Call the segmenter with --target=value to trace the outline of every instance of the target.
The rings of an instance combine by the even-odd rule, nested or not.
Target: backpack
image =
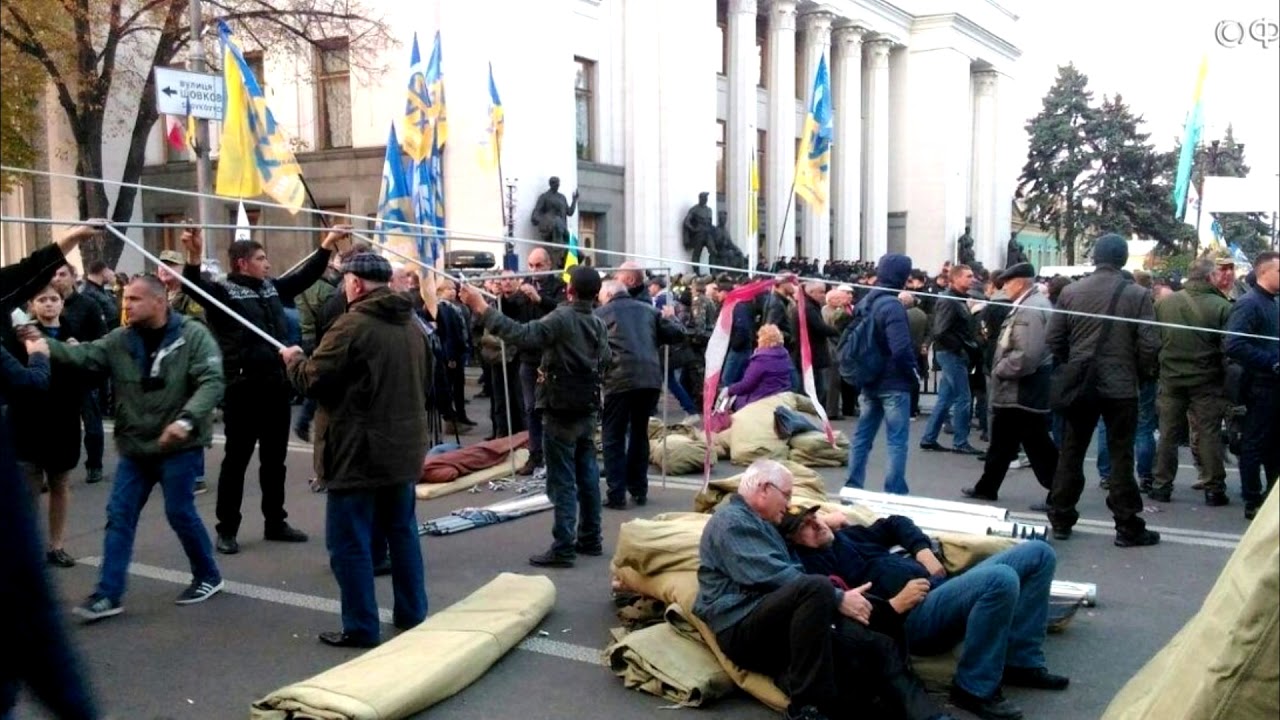
[[[843,381],[854,387],[863,388],[872,385],[882,377],[887,366],[888,354],[881,347],[881,343],[877,342],[874,315],[875,304],[886,298],[897,300],[892,294],[886,294],[876,298],[864,309],[856,309],[853,317],[841,338],[837,350],[840,375]]]

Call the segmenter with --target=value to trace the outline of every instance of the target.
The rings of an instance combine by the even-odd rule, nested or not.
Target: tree
[[[1235,139],[1233,128],[1229,123],[1222,138],[1199,145],[1193,155],[1192,182],[1199,192],[1203,192],[1204,176],[1216,176],[1246,178],[1251,170],[1244,158],[1244,145]],[[1223,244],[1236,245],[1249,257],[1268,249],[1271,232],[1269,221],[1260,213],[1205,213],[1200,220],[1203,224],[1217,221],[1221,229]],[[1180,145],[1173,151],[1178,152]]]
[[[134,184],[141,178],[148,135],[158,118],[151,67],[172,65],[184,53],[191,39],[188,0],[135,0],[127,6],[123,0],[4,0],[0,12],[0,41],[38,63],[56,93],[56,102],[67,118],[75,143],[76,175],[103,178],[103,146],[108,104],[115,92],[125,93],[131,117],[126,122],[129,140],[121,181]],[[223,19],[248,38],[247,45],[298,56],[320,47],[325,38],[346,37],[350,43],[352,69],[360,69],[391,41],[387,25],[369,8],[359,5],[357,0],[204,0],[207,56],[216,59],[214,19]],[[131,220],[137,189],[122,185],[112,208],[103,183],[81,182],[78,191],[80,218],[105,217],[118,222]],[[123,249],[122,241],[108,234],[101,248],[101,257],[114,266]],[[95,255],[98,248],[84,247],[86,255]]]
[[[1084,235],[1090,225],[1091,214],[1086,205],[1088,194],[1088,178],[1084,175],[1093,167],[1094,151],[1090,144],[1089,126],[1097,112],[1090,105],[1092,94],[1087,89],[1088,79],[1071,64],[1060,67],[1054,84],[1043,99],[1041,111],[1025,125],[1030,138],[1028,158],[1019,179],[1018,193],[1025,203],[1025,218],[1052,231],[1065,252],[1067,265],[1075,264],[1075,241]]]
[[[39,105],[39,94],[43,88],[40,66],[8,43],[0,41],[0,165],[26,167],[34,163],[39,155],[31,138],[44,131],[38,115]],[[7,192],[12,182],[20,179],[5,173],[0,173],[0,193]]]

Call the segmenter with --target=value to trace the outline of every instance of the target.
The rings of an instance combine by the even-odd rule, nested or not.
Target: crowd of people
[[[174,601],[181,606],[203,602],[225,587],[214,553],[241,553],[243,483],[256,447],[265,541],[306,542],[309,538],[286,521],[285,454],[290,432],[315,443],[313,490],[326,492],[326,545],[341,597],[342,630],[319,635],[329,646],[370,647],[381,642],[373,576],[392,575],[396,627],[413,627],[428,613],[412,488],[429,447],[478,427],[468,415],[464,369],[479,364],[494,438],[528,431],[529,460],[517,473],[543,480],[554,507],[551,545],[528,559],[535,567],[570,568],[578,556],[603,554],[602,509],[621,511],[648,502],[648,425],[666,387],[685,412],[684,424],[710,422],[700,406],[707,351],[728,293],[756,280],[742,275],[652,277],[632,261],[606,276],[584,264],[565,272],[542,247],[528,253],[526,274],[507,269],[474,283],[393,264],[338,226],[301,265],[277,278],[261,243],[234,242],[224,279],[202,272],[203,238],[190,226],[153,272],[126,280],[95,262],[79,286],[65,254],[96,230],[81,227],[0,276],[3,309],[25,312],[3,337],[3,523],[9,547],[0,594],[27,587],[47,605],[36,608],[24,590],[21,607],[40,621],[26,636],[43,649],[26,673],[38,695],[52,704],[81,703],[68,717],[93,717],[87,693],[50,700],[39,683],[74,670],[41,564],[74,565],[63,539],[71,482],[83,439],[87,483],[102,480],[102,406],[114,416],[118,454],[98,585],[74,612],[89,622],[120,614],[137,520],[153,485],[161,486],[168,520],[191,563],[192,582]],[[822,277],[779,276],[768,292],[734,307],[720,380],[729,411],[782,392],[801,392],[802,356],[811,358],[818,400],[834,422],[855,416],[847,485],[864,487],[868,457],[882,423],[887,437],[885,491],[907,494],[909,427],[935,373],[936,397],[919,449],[977,457],[976,482],[956,492],[992,502],[1022,451],[1048,497],[1042,505],[1057,540],[1070,538],[1084,484],[1084,452],[1095,440],[1119,546],[1155,545],[1160,535],[1144,527],[1141,496],[1171,501],[1180,443],[1192,445],[1206,505],[1228,505],[1223,443],[1239,456],[1243,510],[1251,518],[1280,473],[1279,259],[1263,252],[1243,279],[1230,263],[1201,258],[1181,283],[1125,271],[1125,239],[1107,234],[1094,243],[1095,271],[1083,279],[1043,278],[1026,262],[993,272],[948,263],[932,277],[898,253],[867,263],[826,263]],[[1062,690],[1068,680],[1046,671],[1041,650],[1053,550],[1033,542],[949,582],[919,531],[902,518],[860,529],[792,504],[786,467],[766,462],[751,466],[735,499],[717,512],[703,540],[698,612],[731,659],[786,679],[794,718],[836,717],[844,692],[831,678],[852,668],[866,673],[868,691],[894,713],[920,719],[946,717],[922,693],[905,660],[905,645],[943,652],[967,633],[984,638],[962,654],[951,700],[989,719],[1022,717],[999,693],[1003,684]],[[226,436],[212,539],[195,509],[194,497],[206,489],[204,457],[219,412]],[[34,510],[47,494],[47,530],[37,533]],[[896,544],[914,555],[905,565],[886,551]],[[602,438],[604,490],[594,441],[597,427]],[[814,272],[813,264],[787,261],[783,269]],[[800,349],[802,312],[810,347]]]

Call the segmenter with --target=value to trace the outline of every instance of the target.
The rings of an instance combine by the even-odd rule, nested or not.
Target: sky
[[[1158,149],[1171,149],[1182,133],[1184,120],[1191,106],[1197,72],[1202,57],[1208,57],[1208,71],[1202,98],[1205,123],[1204,140],[1220,137],[1230,122],[1237,141],[1245,144],[1245,160],[1254,176],[1280,173],[1280,37],[1265,47],[1249,37],[1254,20],[1267,19],[1273,39],[1280,16],[1280,4],[1272,0],[1216,0],[1212,2],[1161,2],[1157,0],[1075,0],[1069,3],[1050,0],[1026,0],[1010,4],[1019,16],[1017,43],[1024,53],[1013,70],[1016,85],[1010,99],[1019,126],[1040,111],[1042,98],[1055,80],[1058,66],[1072,61],[1087,77],[1096,102],[1119,93],[1134,113],[1143,116],[1150,140]],[[1018,146],[1007,148],[1018,160],[1017,171],[1026,157],[1026,133],[1016,134]],[[1221,22],[1222,32],[1230,45],[1244,31],[1240,46],[1225,47],[1217,41]]]

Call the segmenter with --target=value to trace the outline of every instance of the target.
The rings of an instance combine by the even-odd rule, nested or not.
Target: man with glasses
[[[782,522],[792,499],[792,475],[786,467],[775,461],[765,459],[754,462],[743,475],[737,492],[719,507],[707,524],[700,543],[699,592],[692,611],[708,625],[726,656],[743,668],[773,676],[791,699],[784,716],[789,720],[815,720],[848,715],[858,708],[878,705],[885,715],[918,720],[937,720],[948,717],[928,698],[920,682],[910,671],[894,639],[868,629],[873,605],[863,594],[870,584],[851,590],[838,589],[827,576],[807,574],[793,558],[777,526]]]

